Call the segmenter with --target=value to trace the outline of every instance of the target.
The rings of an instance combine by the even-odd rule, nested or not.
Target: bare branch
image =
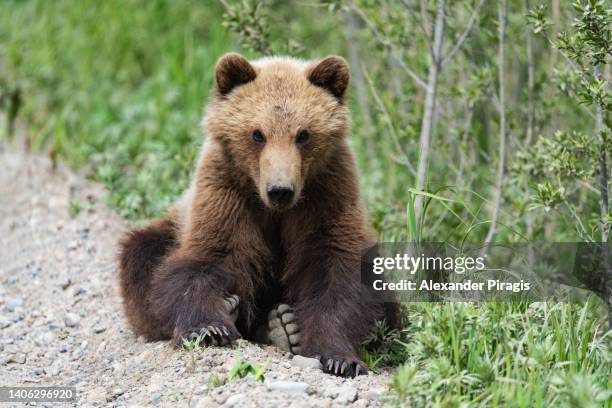
[[[600,206],[602,242],[608,242],[609,236],[610,225],[606,222],[609,212],[608,181],[607,166],[607,158],[605,142],[603,136],[603,108],[599,100],[595,102],[596,108],[596,127],[595,131],[599,141],[599,178],[600,200]],[[599,66],[594,66],[594,77],[597,81],[601,81],[601,72]]]
[[[503,189],[505,165],[506,134],[505,95],[505,64],[504,60],[505,52],[505,38],[506,24],[507,0],[501,0],[499,6],[499,47],[498,51],[499,99],[500,133],[498,166],[494,199],[491,218],[491,223],[487,235],[485,239],[485,243],[491,243],[495,235],[499,213]],[[485,245],[483,252],[487,251]]]
[[[444,38],[445,16],[445,0],[438,0],[434,30],[434,37],[433,50],[429,67],[428,79],[421,125],[420,139],[419,162],[417,171],[416,188],[419,191],[424,191],[431,141],[434,131],[436,115],[436,98],[441,58]],[[414,204],[416,219],[418,226],[421,214],[423,199],[422,195],[416,195]]]
[[[484,0],[480,0],[474,9],[471,15],[467,25],[465,29],[451,50],[447,55],[443,57],[441,64],[442,70],[461,48],[469,35],[477,19],[480,9],[484,2]]]
[[[427,41],[429,49],[431,53],[431,44],[430,35],[425,26],[423,23],[422,19],[417,18],[416,20],[419,27],[424,35],[424,36]],[[408,0],[402,0],[402,3],[407,11],[410,15],[415,14],[416,14]]]
[[[388,49],[390,55],[407,75],[412,78],[421,89],[426,90],[426,84],[416,73],[409,68],[397,51],[396,47],[377,29],[375,25],[359,7],[352,3],[349,6],[361,19],[373,33],[378,43]]]
[[[393,123],[391,116],[379,95],[378,94],[371,78],[368,73],[366,68],[363,64],[362,69],[365,78],[369,86],[375,101],[381,111],[385,116],[390,135],[397,151],[401,157],[396,160],[396,161],[406,166],[414,176],[415,170],[410,162],[399,141],[399,139],[395,129]]]

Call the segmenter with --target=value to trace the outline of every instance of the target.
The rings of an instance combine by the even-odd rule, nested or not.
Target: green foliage
[[[66,0],[49,2],[45,0],[19,1],[8,0],[0,3],[0,91],[21,87],[23,96],[22,119],[30,124],[34,148],[54,147],[60,157],[72,165],[84,166],[93,179],[104,182],[109,188],[109,203],[123,215],[135,218],[146,218],[161,214],[188,183],[193,161],[202,138],[199,123],[207,93],[213,85],[214,65],[221,54],[232,47],[232,42],[224,27],[210,22],[220,18],[221,7],[211,2],[114,0],[99,2]]]
[[[234,365],[230,370],[227,377],[230,382],[237,378],[243,378],[248,375],[252,375],[257,381],[262,382],[264,381],[265,377],[264,375],[267,369],[269,362],[267,361],[262,365],[257,364],[253,364],[249,362],[242,361],[241,357],[237,355]]]
[[[71,200],[69,204],[68,211],[71,218],[75,217],[83,210],[83,206],[79,201],[75,200]]]
[[[411,322],[403,356],[407,360],[395,373],[392,385],[394,396],[389,402],[397,405],[430,406],[461,406],[469,402],[470,406],[487,406],[540,407],[561,406],[584,407],[605,405],[612,396],[609,386],[612,373],[609,350],[611,331],[605,332],[606,321],[596,317],[603,306],[597,302],[587,302],[581,305],[538,303],[528,305],[520,303],[462,304],[409,304],[408,311]]]

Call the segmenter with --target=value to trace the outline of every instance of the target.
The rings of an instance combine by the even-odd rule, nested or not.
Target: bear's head
[[[216,67],[217,92],[212,103],[208,106],[204,124],[210,137],[219,143],[225,151],[238,177],[246,177],[256,189],[264,204],[270,209],[279,210],[291,208],[299,200],[308,181],[325,169],[329,161],[333,159],[336,148],[345,142],[349,124],[348,112],[345,101],[345,93],[349,79],[349,69],[345,60],[337,56],[330,56],[316,62],[306,62],[285,57],[266,58],[250,62],[239,54],[230,53],[220,59]]]

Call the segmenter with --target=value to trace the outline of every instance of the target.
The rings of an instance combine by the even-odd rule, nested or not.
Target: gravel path
[[[302,368],[300,359],[293,359],[271,346],[263,346],[240,340],[232,349],[211,347],[190,353],[174,349],[166,342],[146,342],[128,328],[122,315],[116,282],[116,241],[128,224],[104,206],[104,188],[87,181],[61,166],[54,173],[47,158],[24,153],[12,148],[0,147],[0,385],[24,386],[76,385],[78,406],[299,407],[325,407],[342,406],[381,407],[389,373],[361,376],[355,380],[332,377],[315,368]],[[258,382],[251,376],[217,385],[214,378],[225,378],[239,356],[246,363],[268,364],[264,383]],[[70,202],[79,202],[82,208],[78,215],[70,217]]]

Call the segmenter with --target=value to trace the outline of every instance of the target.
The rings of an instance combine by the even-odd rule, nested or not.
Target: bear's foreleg
[[[225,299],[230,295],[230,291],[234,277],[231,273],[220,268],[217,263],[195,258],[189,258],[175,254],[166,259],[155,275],[152,284],[150,301],[157,318],[164,323],[165,332],[171,335],[177,345],[194,337],[201,336],[212,344],[224,344],[232,341],[240,336],[234,324],[234,320],[228,311]]]
[[[371,295],[362,284],[360,278],[360,251],[338,247],[333,242],[312,242],[306,246],[301,258],[292,263],[287,280],[290,300],[294,305],[301,333],[301,354],[319,358],[325,371],[336,375],[352,377],[367,373],[367,366],[358,358],[358,348],[376,320],[382,318],[383,312],[381,304],[374,301]]]
[[[240,336],[237,326],[246,331],[252,319],[254,293],[261,281],[266,259],[270,257],[269,251],[264,245],[259,226],[244,203],[242,195],[230,187],[214,184],[210,186],[202,183],[194,195],[190,221],[181,235],[179,247],[163,263],[155,273],[151,291],[151,305],[158,319],[165,323],[165,328],[179,345],[183,339],[213,332],[217,343],[230,342]],[[228,313],[224,301],[231,294],[236,294],[240,300],[237,320]]]

